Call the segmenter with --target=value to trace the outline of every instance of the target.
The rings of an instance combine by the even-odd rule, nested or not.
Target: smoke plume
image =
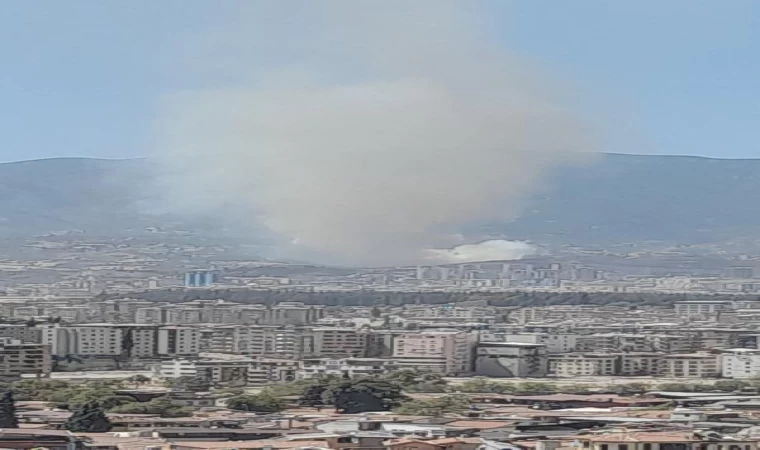
[[[509,259],[530,253],[528,244],[500,241],[442,250],[462,243],[457,234],[462,228],[485,221],[516,219],[526,198],[535,191],[544,175],[553,167],[582,160],[593,148],[588,132],[553,86],[524,61],[476,31],[478,15],[461,7],[477,2],[414,1],[335,1],[299,3],[309,20],[286,20],[285,2],[267,3],[265,10],[244,10],[222,31],[203,33],[190,40],[219,72],[209,75],[199,88],[176,92],[166,96],[158,123],[159,141],[157,158],[164,166],[167,193],[172,204],[215,215],[245,212],[251,222],[261,224],[290,242],[291,249],[339,263],[374,265],[458,261],[473,253],[487,259]]]
[[[516,260],[531,255],[535,254],[537,249],[532,245],[528,243],[520,241],[494,240],[489,240],[478,243],[460,245],[449,249],[432,249],[428,251],[428,259],[434,263],[452,263],[478,261],[511,260]]]

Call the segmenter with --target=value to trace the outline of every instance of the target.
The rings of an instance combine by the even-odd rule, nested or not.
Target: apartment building
[[[661,360],[667,356],[659,353],[625,353],[620,356],[619,375],[624,376],[645,376],[656,375],[660,370]]]
[[[469,332],[447,331],[426,331],[415,333],[403,333],[396,336],[394,342],[393,357],[402,368],[412,368],[430,371],[447,375],[455,375],[473,372],[474,350],[477,340],[477,334]]]
[[[476,346],[475,367],[475,373],[480,376],[497,377],[542,377],[547,375],[547,357],[546,346],[542,344],[507,342],[481,342]]]
[[[97,315],[103,322],[112,323],[135,323],[136,310],[140,308],[154,306],[153,302],[131,299],[120,299],[94,303],[91,304]]]
[[[346,358],[342,359],[320,358],[308,358],[300,361],[299,368],[296,373],[297,379],[306,379],[321,376],[329,376],[327,375],[353,377],[359,375],[368,376],[385,374],[396,367],[396,363],[393,359],[370,358]]]
[[[160,307],[153,306],[149,307],[142,307],[137,309],[135,313],[135,323],[140,324],[163,324],[165,320],[164,308]]]
[[[576,351],[577,343],[580,337],[575,334],[560,334],[538,333],[520,333],[518,334],[506,333],[501,336],[504,342],[526,343],[533,344],[540,344],[545,346],[547,354],[566,353]]]
[[[666,355],[661,359],[659,369],[659,375],[663,377],[678,378],[704,378],[715,377],[720,375],[719,355],[701,352],[696,353],[682,354],[670,354]]]
[[[198,324],[202,322],[201,315],[201,310],[197,308],[179,307],[174,307],[165,309],[165,324]]]
[[[26,343],[42,343],[42,329],[35,327],[30,327],[26,325],[4,324],[0,326],[0,339],[4,338],[8,338]]]
[[[367,332],[357,330],[353,328],[338,328],[320,327],[305,331],[301,339],[301,347],[303,355],[319,356],[344,356],[362,357],[366,355],[368,343]]]
[[[122,352],[130,357],[139,358],[151,357],[155,355],[156,339],[156,330],[155,326],[146,325],[148,326],[117,326],[122,332]]]
[[[195,361],[184,359],[174,359],[169,361],[165,361],[153,368],[154,373],[162,377],[169,379],[174,379],[182,377],[195,377],[197,373]]]
[[[720,360],[721,376],[725,378],[746,379],[757,378],[760,374],[760,350],[754,349],[737,348],[735,349],[729,349],[721,351]]]
[[[680,316],[693,316],[714,315],[721,311],[727,310],[732,308],[731,302],[727,301],[695,300],[689,300],[676,302],[675,309],[676,314]]]
[[[262,315],[259,323],[266,325],[304,325],[313,324],[324,317],[324,306],[318,305],[308,305],[298,302],[285,302],[272,306],[268,306]]]
[[[570,353],[572,354],[548,355],[548,372],[550,374],[562,377],[585,376],[610,376],[617,375],[619,371],[620,363],[619,355],[615,354],[601,353]]]
[[[0,341],[0,379],[9,380],[18,379],[21,375],[32,374],[44,377],[49,376],[52,370],[52,364],[51,347],[45,344],[31,343],[26,343],[8,338],[2,338]]]
[[[251,362],[248,374],[248,380],[250,384],[258,384],[260,385],[272,383],[284,383],[296,380],[298,370],[301,362],[290,359],[266,358],[257,358]]]
[[[199,329],[199,347],[201,352],[224,353],[235,353],[235,349],[234,342],[237,326],[231,325],[217,325],[204,327]]]
[[[84,323],[88,321],[88,317],[90,310],[90,308],[86,306],[56,306],[54,307],[45,307],[43,313],[49,317],[57,317],[66,322],[73,323]]]
[[[164,326],[157,329],[156,344],[156,353],[160,356],[168,355],[171,356],[182,356],[197,355],[200,351],[200,331],[196,328],[173,326]]]
[[[167,355],[197,355],[200,350],[200,332],[194,328],[182,327],[130,324],[90,324],[71,326],[46,326],[40,327],[42,342],[51,346],[52,354],[58,356],[72,355],[89,356],[108,356],[125,355],[136,358],[148,358]]]
[[[123,330],[111,324],[99,325],[86,325],[65,327],[51,326],[42,328],[42,343],[50,345],[54,355],[60,356],[71,355],[94,356],[113,356],[120,355],[124,351],[123,344]]]
[[[196,377],[206,381],[214,385],[226,384],[227,385],[244,385],[248,384],[249,371],[251,370],[251,360],[240,359],[242,360],[201,360],[195,361]]]
[[[196,360],[178,359],[174,359],[170,361],[165,361],[154,367],[154,371],[164,378],[170,379],[174,379],[182,377],[191,377],[204,380],[214,385],[224,384],[243,385],[248,383],[248,374],[251,367],[252,360],[244,358],[231,358],[229,359],[202,359]]]

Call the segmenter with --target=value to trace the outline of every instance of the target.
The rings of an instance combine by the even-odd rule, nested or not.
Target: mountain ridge
[[[595,164],[557,169],[544,179],[537,194],[527,201],[522,215],[512,222],[484,224],[474,234],[488,234],[532,241],[541,244],[608,246],[628,242],[661,242],[686,245],[725,241],[737,238],[760,241],[760,211],[752,207],[760,202],[760,158],[729,159],[682,155],[637,155],[612,153],[602,155]],[[145,186],[149,186],[152,180],[150,162],[144,158],[124,159],[105,159],[74,157],[62,157],[0,163],[0,237],[21,237],[68,230],[82,230],[103,235],[111,233],[134,233],[145,227],[171,224],[189,229],[201,227],[197,219],[147,213],[141,204],[147,201]]]

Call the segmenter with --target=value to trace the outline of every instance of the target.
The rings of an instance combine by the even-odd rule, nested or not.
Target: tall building
[[[42,329],[35,327],[31,327],[24,325],[8,324],[0,325],[0,338],[9,338],[26,343],[40,343],[42,338]]]
[[[157,334],[157,342],[156,351],[159,356],[182,356],[197,355],[200,350],[200,331],[193,328],[173,326],[166,326],[158,329]]]
[[[747,379],[752,379],[760,376],[760,350],[754,349],[737,348],[735,349],[728,349],[721,352],[721,374],[724,378]]]
[[[0,378],[5,379],[18,379],[21,375],[32,374],[45,377],[51,373],[52,369],[52,364],[51,349],[50,345],[33,343],[23,343],[20,341],[6,338],[0,339]]]
[[[405,333],[397,335],[394,340],[393,358],[397,361],[399,368],[420,369],[447,375],[456,375],[469,373],[473,371],[474,348],[478,341],[477,334],[469,332],[447,331],[429,331],[416,333]]]
[[[268,306],[263,313],[259,323],[266,325],[306,325],[314,323],[324,317],[324,306],[306,305],[299,302],[284,302],[273,306]]]
[[[184,274],[184,285],[189,288],[208,287],[212,286],[217,282],[219,277],[217,272],[206,270],[200,270],[196,271],[191,271]]]
[[[343,328],[317,327],[305,332],[302,338],[302,352],[304,355],[321,356],[345,356],[362,357],[366,355],[368,344],[367,333],[353,328]]]
[[[490,342],[477,344],[475,360],[475,371],[477,375],[492,377],[544,377],[547,373],[547,353],[545,344],[503,342]]]

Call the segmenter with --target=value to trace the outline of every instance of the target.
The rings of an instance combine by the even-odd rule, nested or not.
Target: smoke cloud
[[[432,249],[428,251],[428,258],[432,263],[439,264],[479,261],[510,260],[516,260],[537,253],[536,247],[526,242],[518,241],[496,240],[488,240],[474,244],[464,244],[448,249]]]
[[[458,234],[463,227],[518,217],[525,198],[535,192],[544,176],[555,166],[581,161],[594,149],[588,131],[554,86],[528,64],[478,32],[478,13],[461,7],[475,2],[382,1],[373,2],[329,1],[298,4],[309,12],[302,28],[274,4],[243,11],[222,31],[203,33],[189,41],[199,48],[233,49],[226,59],[207,50],[208,64],[223,68],[196,88],[167,95],[158,122],[159,143],[156,158],[164,168],[164,185],[170,204],[210,215],[247,214],[251,224],[262,224],[289,243],[290,250],[345,264],[379,265],[519,258],[533,251],[529,244],[495,240],[443,250],[462,243]]]

